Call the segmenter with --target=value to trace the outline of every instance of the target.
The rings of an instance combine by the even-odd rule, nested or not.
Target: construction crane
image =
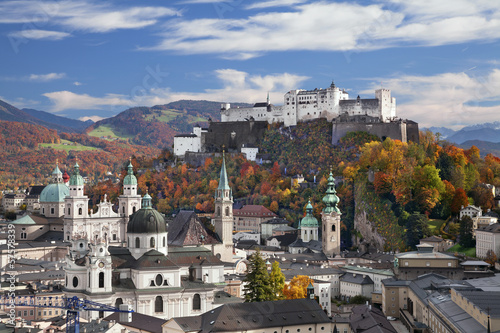
[[[80,333],[80,311],[87,311],[112,312],[118,312],[128,314],[127,318],[124,317],[122,321],[131,321],[131,313],[133,312],[128,305],[122,304],[119,308],[79,298],[75,296],[71,297],[47,296],[43,296],[39,295],[35,296],[19,296],[16,298],[2,295],[0,298],[0,305],[4,305],[12,309],[18,306],[28,307],[51,308],[63,309],[66,310],[66,333]]]

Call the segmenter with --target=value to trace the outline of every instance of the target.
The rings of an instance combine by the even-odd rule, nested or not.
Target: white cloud
[[[251,4],[245,7],[247,9],[259,9],[275,7],[291,6],[304,3],[307,0],[271,0],[267,1],[264,1]]]
[[[397,46],[440,45],[478,41],[491,41],[500,39],[500,7],[495,1],[485,0],[432,1],[428,0],[422,2],[394,0],[367,5],[361,5],[354,2],[329,2],[323,1],[293,6],[269,12],[262,12],[246,18],[232,19],[217,19],[205,18],[189,20],[180,19],[169,22],[162,40],[155,46],[143,49],[176,51],[188,54],[219,54],[226,58],[245,59],[261,55],[266,52],[295,50],[326,51],[363,51]],[[247,6],[249,7],[283,4],[293,4],[295,0],[272,0]]]
[[[198,4],[215,3],[226,3],[230,4],[234,1],[230,0],[185,0],[178,2],[181,4]]]
[[[91,121],[95,122],[99,121],[106,118],[95,115],[92,115],[94,116],[87,116],[78,118],[78,120],[82,121],[93,120]]]
[[[88,0],[78,1],[40,1],[23,0],[19,1],[6,1],[0,3],[0,11],[2,15],[0,18],[0,23],[26,23],[36,28],[41,28],[47,26],[61,26],[70,31],[79,30],[93,32],[107,32],[119,29],[135,29],[153,25],[157,23],[159,18],[167,16],[173,16],[180,15],[180,12],[170,8],[164,7],[152,7],[148,6],[140,7],[120,8],[111,6],[111,4]]]
[[[272,102],[280,105],[283,101],[283,92],[295,88],[309,77],[286,73],[265,75],[252,75],[248,73],[231,69],[215,70],[214,74],[222,84],[222,88],[214,89],[207,89],[202,92],[176,92],[168,88],[156,88],[150,89],[136,96],[112,94],[107,94],[102,97],[96,97],[85,94],[78,94],[68,91],[60,91],[45,93],[44,96],[50,99],[53,104],[51,112],[59,112],[70,109],[100,109],[107,108],[111,111],[117,111],[116,107],[130,107],[142,105],[150,106],[164,104],[182,99],[223,101],[230,102],[248,102],[265,101],[268,91]]]
[[[52,31],[36,29],[28,29],[26,30],[16,31],[9,34],[10,37],[19,38],[33,39],[38,40],[60,40],[71,36],[71,34],[64,32]]]
[[[77,86],[81,86],[83,84],[80,82],[76,81],[72,83],[74,84],[73,85]]]
[[[495,69],[485,75],[480,77],[471,76],[465,73],[444,73],[431,76],[424,76],[404,75],[393,78],[377,78],[376,82],[384,81],[384,87],[390,88],[394,97],[405,102],[398,102],[398,117],[407,118],[419,122],[421,127],[438,126],[447,126],[457,128],[478,123],[490,122],[497,119],[500,112],[500,69]],[[374,90],[370,89],[362,92],[372,94]],[[377,89],[378,85],[374,83],[371,87]]]
[[[29,81],[44,82],[46,82],[64,78],[67,75],[64,73],[49,73],[47,74],[31,74],[28,78]]]

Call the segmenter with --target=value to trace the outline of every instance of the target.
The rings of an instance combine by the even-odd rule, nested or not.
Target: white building
[[[371,278],[365,274],[351,273],[345,273],[340,279],[340,294],[341,298],[349,299],[354,296],[361,295],[371,299],[372,293],[374,290],[374,284]]]
[[[329,88],[324,89],[304,90],[292,90],[284,94],[283,105],[279,106],[270,105],[269,96],[266,103],[256,103],[253,107],[247,108],[231,108],[230,104],[223,104],[221,107],[221,122],[238,121],[245,121],[252,118],[257,121],[267,121],[270,123],[279,122],[283,122],[285,126],[295,126],[297,122],[321,118],[325,118],[330,121],[341,114],[346,113],[351,116],[358,115],[367,115],[373,117],[378,117],[383,122],[387,122],[396,117],[396,99],[392,97],[389,89],[383,89],[375,90],[375,99],[361,99],[349,100],[349,96],[346,91],[340,89],[332,82]]]
[[[491,249],[498,256],[500,256],[500,223],[496,223],[494,224],[476,229],[476,256],[479,258],[486,258],[487,252]]]
[[[318,302],[322,308],[324,310],[325,310],[329,317],[331,317],[331,298],[332,298],[330,286],[330,282],[326,281],[316,280],[315,279],[313,285],[314,289],[314,293],[318,298]]]
[[[480,207],[477,207],[473,205],[470,205],[466,207],[462,207],[462,208],[460,211],[460,218],[461,220],[463,216],[468,216],[472,218],[480,216],[482,216],[482,211]]]
[[[259,151],[257,147],[246,147],[243,145],[241,149],[241,153],[244,154],[245,154],[247,160],[252,161],[256,161],[257,157],[257,155]]]
[[[342,267],[342,270],[348,273],[365,275],[371,278],[374,284],[374,292],[382,292],[382,281],[386,279],[394,277],[394,273],[389,269],[374,269],[370,267],[358,266],[353,266],[347,265]]]
[[[174,156],[184,156],[187,151],[192,152],[200,152],[202,147],[201,140],[202,136],[201,132],[207,132],[207,130],[196,125],[193,129],[193,133],[187,134],[179,134],[174,137]]]

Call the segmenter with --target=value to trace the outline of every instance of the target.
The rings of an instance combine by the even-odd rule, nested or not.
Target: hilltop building
[[[300,121],[304,121],[321,118],[325,118],[330,121],[342,114],[347,114],[351,116],[360,115],[365,115],[379,118],[381,122],[387,122],[396,117],[396,99],[392,97],[389,89],[383,89],[375,90],[375,99],[360,99],[350,100],[348,94],[344,89],[340,89],[332,82],[331,86],[325,89],[303,90],[292,90],[284,94],[283,105],[277,106],[270,104],[269,95],[266,102],[262,103],[256,103],[253,107],[247,108],[231,108],[230,104],[222,104],[221,109],[221,122],[247,121],[253,118],[256,121],[266,121],[270,123],[283,122],[286,127],[291,126],[295,126]]]

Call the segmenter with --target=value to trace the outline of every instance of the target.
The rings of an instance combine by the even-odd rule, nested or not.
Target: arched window
[[[75,276],[73,279],[73,287],[76,288],[78,287],[78,278]]]
[[[137,212],[136,211],[136,207],[134,205],[133,209],[133,213]]]
[[[193,310],[201,310],[201,299],[199,294],[195,294],[193,297]]]
[[[335,226],[333,223],[332,228],[332,232],[335,232]]]
[[[140,248],[140,241],[139,237],[136,237],[135,242],[135,246],[136,248]]]
[[[121,298],[117,298],[115,302],[115,308],[119,308],[119,306],[123,304],[123,299]]]
[[[71,213],[71,208],[68,208],[68,215],[72,214]]]
[[[226,207],[225,210],[225,216],[229,216],[229,207]]]
[[[100,272],[99,275],[99,288],[104,288],[104,272]]]
[[[79,207],[78,214],[80,215],[84,214],[81,212],[83,212],[81,207],[80,209]]]
[[[125,206],[123,206],[122,209],[122,213],[125,213]]]
[[[221,216],[221,211],[220,207],[217,207],[217,216]]]
[[[150,239],[150,247],[153,248],[155,247],[155,239],[156,238],[152,237]]]
[[[155,312],[163,312],[163,300],[161,296],[157,296],[155,299]]]

